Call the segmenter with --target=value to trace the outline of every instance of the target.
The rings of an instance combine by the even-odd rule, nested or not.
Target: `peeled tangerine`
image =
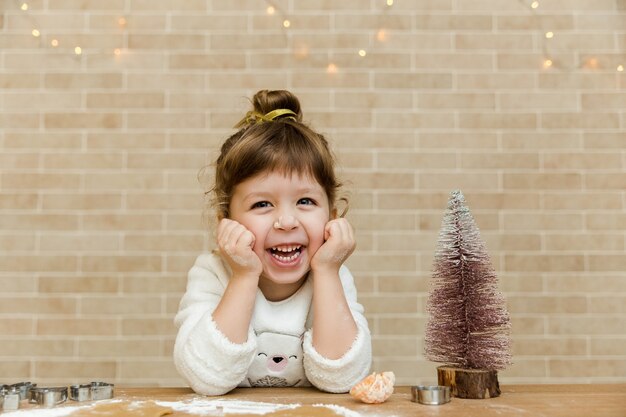
[[[365,403],[381,403],[385,401],[390,397],[394,390],[395,376],[394,372],[386,372],[378,373],[374,372],[355,385],[350,391],[351,395]]]

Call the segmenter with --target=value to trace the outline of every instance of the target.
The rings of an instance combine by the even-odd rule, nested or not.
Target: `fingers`
[[[231,267],[237,266],[246,268],[247,269],[251,268],[259,262],[255,262],[258,258],[253,251],[253,247],[255,242],[255,236],[246,228],[238,222],[228,219],[224,219],[219,222],[217,233],[217,242],[220,250],[228,259]]]
[[[325,230],[325,241],[334,238],[341,242],[350,243],[355,241],[353,228],[347,220],[343,218],[340,218],[329,221],[326,225]]]

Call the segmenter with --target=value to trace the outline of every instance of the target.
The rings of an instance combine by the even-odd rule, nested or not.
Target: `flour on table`
[[[300,404],[277,404],[258,402],[231,400],[218,400],[194,399],[190,401],[179,402],[156,401],[157,405],[171,408],[176,411],[186,412],[191,414],[208,415],[215,415],[215,412],[220,412],[226,414],[230,413],[247,414],[254,414],[261,415],[281,410],[297,408]]]
[[[90,406],[67,406],[69,407],[47,408],[32,408],[26,409],[3,413],[0,413],[1,417],[63,417],[71,415],[74,411],[90,408]]]

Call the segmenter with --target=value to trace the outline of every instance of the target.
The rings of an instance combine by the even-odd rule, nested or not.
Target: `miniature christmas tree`
[[[504,299],[497,287],[498,280],[475,222],[461,192],[457,190],[451,193],[439,236],[438,248],[435,255],[433,277],[428,303],[429,320],[427,324],[425,339],[425,355],[430,360],[447,364],[438,368],[439,385],[451,385],[453,395],[464,398],[481,398],[498,396],[500,392],[497,380],[497,370],[502,370],[511,362],[510,345],[510,321]]]

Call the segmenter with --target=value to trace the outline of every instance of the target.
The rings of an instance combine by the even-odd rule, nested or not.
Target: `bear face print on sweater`
[[[303,364],[303,360],[302,337],[284,334],[269,332],[264,332],[257,335],[257,352],[252,364],[248,370],[247,379],[251,387],[282,387],[309,386],[310,384],[305,376]]]

